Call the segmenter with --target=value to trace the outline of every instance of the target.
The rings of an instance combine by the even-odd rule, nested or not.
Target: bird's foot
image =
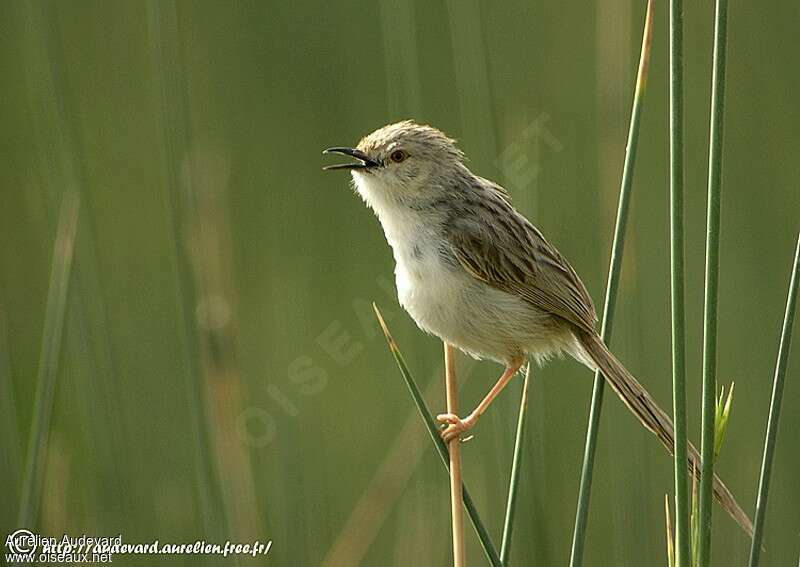
[[[436,420],[448,426],[441,432],[441,437],[447,444],[454,439],[458,438],[464,433],[471,429],[475,424],[478,417],[471,414],[463,419],[454,414],[449,413],[447,414],[439,414]]]

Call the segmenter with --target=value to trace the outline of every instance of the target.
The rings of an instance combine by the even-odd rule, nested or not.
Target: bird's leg
[[[449,442],[454,438],[459,436],[473,427],[479,418],[486,410],[492,402],[508,383],[521,366],[524,360],[521,356],[514,359],[507,365],[505,370],[496,383],[473,411],[468,416],[463,419],[454,414],[441,414],[437,416],[437,420],[448,425],[441,434],[444,441]]]

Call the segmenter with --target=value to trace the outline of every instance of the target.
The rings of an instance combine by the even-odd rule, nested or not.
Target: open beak
[[[353,163],[332,165],[323,167],[324,170],[361,170],[373,167],[379,166],[380,164],[366,155],[366,154],[354,148],[342,147],[334,147],[323,150],[322,154],[336,153],[350,156],[360,161]]]

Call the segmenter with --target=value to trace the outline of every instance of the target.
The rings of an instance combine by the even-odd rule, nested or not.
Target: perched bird
[[[595,329],[597,318],[592,299],[574,269],[540,231],[514,208],[504,187],[470,172],[455,141],[434,127],[405,121],[385,126],[363,138],[355,148],[333,147],[323,152],[345,154],[357,161],[329,166],[325,170],[350,170],[358,194],[378,217],[394,256],[397,293],[400,303],[423,330],[477,358],[489,358],[505,365],[505,371],[472,413],[463,418],[452,414],[441,414],[437,419],[447,425],[442,437],[450,442],[472,427],[529,356],[541,364],[555,354],[566,353],[601,374],[643,425],[658,437],[670,453],[674,445],[674,427],[670,417],[606,347]],[[715,475],[713,486],[715,498],[746,532],[752,536],[752,523],[722,481]],[[698,450],[689,443],[687,464],[696,475],[701,470]]]

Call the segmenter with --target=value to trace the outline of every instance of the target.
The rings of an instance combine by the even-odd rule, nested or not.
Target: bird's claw
[[[437,416],[437,421],[441,422],[444,429],[440,434],[445,443],[448,443],[454,439],[462,437],[460,436],[473,427],[476,419],[471,416],[462,419],[454,414],[449,413],[447,414],[441,414]],[[465,441],[471,438],[471,436],[463,440]]]

